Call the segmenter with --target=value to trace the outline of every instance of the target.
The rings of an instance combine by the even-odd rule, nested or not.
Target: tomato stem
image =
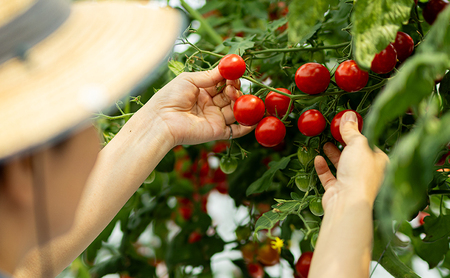
[[[254,51],[249,51],[248,53],[253,55],[265,53],[280,52],[295,52],[310,51],[314,52],[315,51],[326,49],[337,49],[345,47],[349,45],[349,41],[344,43],[337,44],[335,45],[323,46],[304,48],[287,48],[269,49]]]

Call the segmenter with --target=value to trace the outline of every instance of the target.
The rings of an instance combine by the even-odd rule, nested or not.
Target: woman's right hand
[[[340,198],[368,201],[372,206],[383,180],[385,167],[389,157],[383,152],[377,148],[373,151],[369,146],[367,140],[359,131],[355,112],[348,111],[343,116],[340,125],[340,131],[343,139],[346,145],[342,152],[332,143],[326,143],[323,147],[324,152],[333,164],[337,170],[336,178],[331,172],[324,158],[318,155],[315,160],[315,168],[321,182],[326,191],[322,200],[325,212],[332,202]]]

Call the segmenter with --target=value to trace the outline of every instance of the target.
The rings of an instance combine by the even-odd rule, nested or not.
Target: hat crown
[[[10,21],[30,8],[37,0],[0,0],[0,27],[6,24]]]

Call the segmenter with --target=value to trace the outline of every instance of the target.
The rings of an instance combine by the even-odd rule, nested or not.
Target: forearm
[[[74,260],[98,235],[108,224],[142,183],[168,151],[173,147],[170,139],[157,117],[152,117],[146,106],[133,116],[130,120],[107,146],[100,152],[93,170],[88,180],[77,210],[74,223],[70,231],[63,236],[54,240],[38,250],[33,250],[15,273],[15,277],[41,277],[41,265],[38,261],[45,262],[44,267],[53,270],[55,276]]]
[[[373,237],[372,220],[372,204],[367,201],[360,201],[353,198],[338,198],[329,203],[322,224],[318,240],[312,261],[309,277],[314,278],[330,277],[339,278],[355,278],[368,277],[371,258],[372,242]]]

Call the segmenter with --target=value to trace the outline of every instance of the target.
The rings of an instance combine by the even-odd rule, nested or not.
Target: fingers
[[[332,163],[337,170],[338,167],[339,160],[340,158],[341,152],[333,143],[329,142],[323,146],[323,149],[325,154]]]
[[[336,179],[330,170],[325,159],[321,156],[316,156],[315,160],[314,161],[315,168],[319,178],[325,190],[326,190],[336,182]]]
[[[221,110],[224,117],[225,123],[227,125],[229,125],[235,122],[236,121],[232,110],[230,105],[223,107]]]
[[[234,139],[239,138],[250,133],[255,127],[256,129],[256,125],[252,126],[246,126],[234,124],[232,124],[228,126],[225,127],[228,129],[227,133],[227,137],[224,139],[228,139],[230,134],[229,127],[233,128],[232,129],[233,136],[231,137]]]
[[[340,124],[340,131],[342,138],[344,141],[346,145],[349,145],[353,142],[359,138],[364,138],[360,132],[359,133],[357,118],[355,113],[350,111],[345,113],[342,117]]]
[[[208,71],[197,72],[187,73],[186,72],[181,74],[180,77],[183,78],[196,86],[196,87],[201,88],[207,88],[215,86],[221,81],[225,79],[220,75],[218,68],[219,67],[217,67],[213,69]]]
[[[227,85],[223,91],[213,97],[213,103],[217,106],[221,108],[222,108],[228,105],[233,102],[233,103],[243,94],[233,86],[231,85]]]

